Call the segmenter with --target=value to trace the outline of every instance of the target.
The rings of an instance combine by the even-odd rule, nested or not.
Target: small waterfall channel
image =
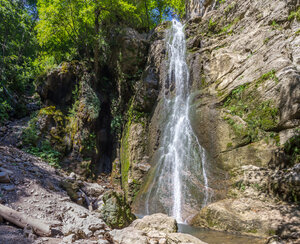
[[[171,28],[169,31],[166,42],[168,55],[168,65],[169,63],[168,78],[164,84],[162,94],[164,115],[165,119],[160,146],[157,153],[156,167],[148,187],[145,198],[145,209],[146,214],[151,214],[157,212],[164,212],[176,218],[179,223],[183,223],[199,209],[207,204],[212,193],[209,187],[206,167],[207,157],[205,150],[201,146],[191,126],[189,117],[190,101],[189,76],[189,72],[186,60],[186,44],[184,30],[184,26],[178,21],[173,19]]]

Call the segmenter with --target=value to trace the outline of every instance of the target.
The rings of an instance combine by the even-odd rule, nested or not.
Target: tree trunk
[[[145,8],[147,19],[147,28],[149,32],[150,30],[150,25],[149,18],[149,14],[148,9],[147,0],[145,0]]]
[[[22,228],[23,228],[28,225],[32,227],[34,233],[40,236],[51,236],[51,230],[50,225],[47,224],[37,219],[34,219],[22,213],[16,211],[12,209],[1,204],[0,205],[0,216],[1,216],[6,220]]]
[[[96,8],[95,13],[95,33],[96,37],[94,45],[94,67],[96,79],[97,84],[98,82],[100,77],[99,62],[99,35],[100,23],[99,25],[100,9],[98,8]]]

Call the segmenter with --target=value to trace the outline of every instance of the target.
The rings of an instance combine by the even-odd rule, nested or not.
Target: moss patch
[[[128,143],[130,129],[131,123],[131,121],[130,121],[126,124],[121,141],[121,151],[120,155],[121,165],[121,181],[122,187],[125,192],[126,195],[128,195],[128,174],[130,166],[129,147],[129,141]]]
[[[299,8],[295,11],[293,11],[289,14],[288,19],[290,21],[294,20],[295,19],[298,21],[300,21],[300,7],[297,7]]]
[[[65,133],[65,118],[60,110],[57,110],[54,106],[50,106],[40,110],[39,112],[33,114],[30,121],[28,122],[28,126],[23,130],[22,134],[23,150],[29,153],[39,157],[49,162],[49,164],[55,167],[60,167],[60,159],[62,158],[65,147],[63,138]]]
[[[298,135],[296,135],[289,139],[284,145],[284,152],[291,157],[291,164],[294,165],[300,163],[300,129],[298,129]]]
[[[247,142],[252,142],[257,141],[265,136],[265,132],[272,131],[277,126],[279,118],[279,112],[277,107],[275,107],[273,100],[267,100],[263,101],[258,98],[257,93],[257,88],[263,83],[268,80],[274,80],[277,84],[278,80],[274,70],[273,70],[263,75],[252,84],[245,84],[238,87],[234,89],[231,93],[225,100],[223,106],[231,116],[239,116],[244,122],[245,120],[245,125],[238,123],[229,116],[225,116],[223,119],[227,121],[231,126],[237,135],[242,138],[246,138]]]
[[[131,151],[130,138],[130,134],[133,124],[138,124],[142,125],[144,129],[145,129],[147,121],[147,113],[141,112],[135,108],[134,104],[135,104],[134,98],[133,100],[132,98],[129,108],[127,112],[127,122],[123,131],[121,141],[120,161],[121,163],[121,184],[127,198],[129,195],[129,191],[131,196],[136,195],[141,185],[134,181],[132,181],[129,187],[129,173],[131,166],[136,162],[132,162],[132,158],[131,155],[133,152]],[[141,145],[142,148],[145,145]]]
[[[107,224],[112,228],[123,228],[129,225],[132,221],[136,219],[136,217],[131,213],[131,209],[127,202],[125,197],[123,193],[121,192],[110,191],[104,194],[103,198],[104,206],[102,207],[101,212],[102,217]]]

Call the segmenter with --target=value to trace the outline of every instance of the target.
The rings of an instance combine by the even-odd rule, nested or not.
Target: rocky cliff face
[[[282,144],[296,133],[296,129],[299,124],[299,40],[297,32],[300,23],[292,19],[288,20],[290,13],[296,10],[296,1],[274,1],[266,3],[262,1],[238,3],[234,1],[228,1],[220,5],[218,9],[207,13],[203,18],[194,18],[189,20],[186,26],[188,45],[190,53],[188,57],[193,85],[195,89],[193,118],[194,118],[194,126],[204,147],[217,159],[223,163],[223,167],[228,169],[243,164],[249,161],[256,166],[266,166],[270,160],[274,147],[272,141]],[[250,157],[244,155],[253,155]]]
[[[48,149],[59,157],[56,161],[78,173],[89,177],[95,174],[103,172],[109,173],[111,171],[112,161],[118,154],[119,141],[122,127],[128,119],[127,113],[131,108],[133,93],[139,89],[135,87],[142,74],[147,58],[149,43],[147,34],[142,34],[130,28],[124,28],[110,43],[110,52],[105,63],[101,63],[97,68],[100,74],[99,78],[93,70],[93,64],[81,61],[64,62],[56,68],[40,76],[37,81],[37,91],[41,98],[44,107],[33,116],[23,134],[23,147],[29,150],[39,147],[42,151],[45,143]],[[149,110],[147,102],[140,98],[141,109]],[[151,95],[143,95],[140,88],[140,95],[146,98]]]
[[[292,160],[285,149],[292,142],[299,140],[299,115],[300,79],[299,72],[300,64],[299,43],[299,1],[272,1],[225,1],[203,15],[188,19],[186,26],[189,53],[188,58],[191,74],[191,85],[194,92],[191,117],[193,122],[193,127],[201,143],[214,159],[213,163],[230,173],[232,184],[229,184],[227,199],[207,206],[193,220],[194,224],[222,230],[228,230],[263,235],[279,234],[283,237],[297,238],[299,221],[290,221],[291,229],[288,235],[286,228],[288,221],[283,216],[294,217],[297,211],[293,207],[274,203],[270,195],[279,191],[278,197],[297,203],[299,198],[299,174],[296,169],[299,165],[299,154],[295,152]],[[271,218],[271,209],[277,209],[277,221]],[[198,11],[195,6],[190,5],[189,12]],[[242,174],[242,179],[236,176]]]
[[[157,141],[158,128],[157,128],[151,124],[157,123],[155,112],[153,113],[159,92],[160,83],[166,76],[165,53],[165,41],[164,43],[165,32],[168,26],[168,22],[156,27],[149,40],[151,43],[146,65],[142,74],[141,78],[135,85],[134,90],[134,94],[130,100],[125,117],[127,121],[122,134],[119,158],[115,161],[116,163],[113,174],[113,178],[118,178],[118,174],[120,173],[121,183],[122,188],[124,189],[129,202],[132,202],[139,190],[145,175],[149,170],[151,157],[155,148]]]
[[[296,206],[286,202],[298,203],[299,195],[299,149],[300,76],[299,0],[249,1],[187,1],[187,10],[186,33],[188,53],[187,58],[191,74],[190,84],[192,93],[191,116],[192,124],[202,146],[208,151],[211,158],[211,171],[218,169],[227,174],[229,181],[225,181],[226,177],[221,179],[220,185],[227,185],[227,191],[223,190],[215,199],[225,199],[209,205],[194,218],[193,224],[221,230],[236,231],[253,235],[268,236],[276,234],[291,241],[297,239],[299,234]],[[155,165],[155,152],[160,142],[161,120],[160,89],[166,76],[164,37],[164,26],[158,27],[152,38],[145,77],[132,102],[132,109],[135,119],[128,123],[123,134],[121,153],[122,184],[131,200],[135,196],[143,179],[139,165]],[[143,90],[147,92],[142,94],[154,94],[146,114],[137,115],[140,111],[137,102],[149,100],[139,96]],[[213,186],[217,181],[212,177],[208,180]],[[273,219],[269,217],[274,209],[277,211]],[[286,201],[281,204],[276,203],[279,199]],[[217,195],[220,189],[216,186],[215,191]],[[293,226],[287,231],[287,225]]]

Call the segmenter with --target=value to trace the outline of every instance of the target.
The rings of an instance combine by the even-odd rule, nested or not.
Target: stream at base
[[[178,232],[181,233],[189,234],[209,244],[263,244],[265,243],[265,239],[249,236],[230,233],[222,231],[216,231],[203,228],[190,226],[191,225],[177,223],[178,228]],[[138,219],[142,219],[145,215],[135,214],[135,215]]]
[[[231,234],[226,232],[207,230],[209,229],[199,228],[183,224],[178,224],[178,232],[192,235],[209,244],[261,244],[266,243],[264,239],[248,236],[239,235],[235,234]]]

